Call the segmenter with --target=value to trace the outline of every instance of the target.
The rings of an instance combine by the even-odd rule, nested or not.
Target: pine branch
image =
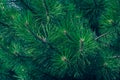
[[[0,47],[5,53],[6,51],[6,54],[12,57],[13,56],[22,57],[23,58],[27,58],[31,59],[32,57],[31,56],[27,56],[21,55],[18,53],[14,54],[16,53],[11,53],[9,49],[8,49],[2,45],[0,43]]]
[[[61,52],[59,51],[60,50],[55,47],[50,43],[45,40],[47,39],[40,37],[42,36],[36,36],[38,35],[34,34],[35,33],[30,30],[30,29],[28,29],[31,34],[38,40],[44,44],[47,44],[51,49],[56,51],[57,52],[59,53],[57,54],[61,54]]]

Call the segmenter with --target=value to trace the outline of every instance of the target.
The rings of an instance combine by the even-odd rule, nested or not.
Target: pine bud
[[[81,37],[80,42],[84,42],[84,39],[82,38]]]
[[[28,26],[29,24],[29,23],[26,19],[25,26]]]
[[[66,30],[63,31],[64,33],[65,36],[67,32]]]
[[[64,56],[62,56],[61,59],[63,61],[67,61],[67,58]]]
[[[113,24],[113,20],[111,19],[107,21],[111,24],[112,22]]]
[[[43,42],[47,43],[45,42],[47,42],[46,38],[42,38]]]
[[[107,64],[106,62],[102,65],[106,67],[108,64],[108,62]]]

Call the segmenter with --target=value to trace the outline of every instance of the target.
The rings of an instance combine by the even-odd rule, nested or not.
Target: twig
[[[80,39],[80,52],[84,51],[83,50],[83,48],[84,44],[83,46],[84,40],[85,39]]]
[[[109,59],[116,59],[120,58],[120,55],[117,56],[107,57]]]
[[[102,37],[106,36],[108,33],[109,32],[105,33],[95,38],[95,40],[97,40]]]
[[[60,50],[55,47],[50,43],[46,41],[46,38],[42,38],[42,37],[37,35],[28,28],[29,31],[35,38],[36,39],[40,41],[44,44],[46,44],[52,49],[56,51],[60,54],[62,53],[59,51]]]

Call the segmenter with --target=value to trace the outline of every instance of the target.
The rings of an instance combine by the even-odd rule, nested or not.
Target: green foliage
[[[120,80],[120,43],[119,45],[120,40],[119,36],[120,32],[120,13],[119,9],[120,4],[120,0],[63,0],[0,0],[0,80]]]

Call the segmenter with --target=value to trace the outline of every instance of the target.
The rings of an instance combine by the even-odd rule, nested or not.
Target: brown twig
[[[109,32],[105,33],[95,38],[95,40],[97,40],[102,37],[106,36],[108,33]]]
[[[80,39],[80,52],[83,51],[83,48],[84,44],[83,46],[84,42],[84,39]]]

